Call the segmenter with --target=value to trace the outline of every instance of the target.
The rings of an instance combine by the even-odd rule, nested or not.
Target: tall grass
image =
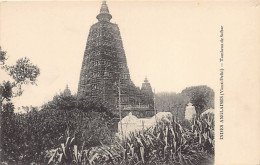
[[[80,149],[77,145],[71,142],[72,138],[68,138],[71,140],[66,140],[66,143],[61,143],[61,145],[55,154],[57,157],[57,153],[62,154],[60,160],[55,162],[53,161],[55,156],[51,157],[49,163],[56,164],[125,164],[129,165],[140,164],[168,164],[185,165],[200,164],[206,158],[212,158],[214,154],[214,117],[212,118],[207,117],[197,120],[190,121],[191,129],[182,127],[180,123],[173,120],[169,122],[158,122],[155,126],[148,129],[133,133],[128,137],[123,138],[123,140],[119,140],[108,146],[102,145],[98,147],[86,148],[83,143]],[[71,155],[69,160],[67,155]]]
[[[205,122],[201,120],[194,120],[191,130],[184,128],[176,121],[173,120],[169,123],[164,123],[160,122],[154,127],[147,130],[144,130],[136,134],[131,134],[130,138],[126,138],[122,143],[124,150],[124,164],[135,164],[137,163],[148,164],[198,164],[205,155],[214,153],[214,136],[212,136],[214,133],[209,125]]]

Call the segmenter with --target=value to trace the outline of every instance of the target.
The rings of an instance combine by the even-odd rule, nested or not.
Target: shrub
[[[24,114],[13,114],[13,108],[4,107],[4,111],[1,112],[1,123],[3,135],[1,138],[1,161],[6,161],[10,163],[15,161],[16,163],[20,162],[23,164],[28,164],[32,162],[40,163],[41,162],[45,162],[45,152],[58,147],[60,144],[60,137],[66,135],[66,129],[70,130],[69,137],[75,137],[77,144],[81,146],[84,142],[86,146],[90,146],[93,144],[97,145],[101,142],[105,144],[110,144],[113,139],[113,132],[110,131],[109,126],[110,119],[112,118],[106,107],[101,104],[103,103],[95,104],[90,101],[85,101],[77,100],[72,97],[68,98],[59,97],[59,101],[67,103],[65,104],[61,104],[55,100],[47,104],[39,111],[34,110]]]
[[[125,138],[121,141],[117,141],[110,145],[104,145],[96,147],[88,147],[83,145],[81,150],[77,150],[78,154],[87,161],[82,161],[77,164],[90,164],[94,163],[99,164],[148,164],[172,164],[181,165],[200,164],[204,161],[213,162],[212,157],[214,153],[214,129],[207,123],[202,120],[194,120],[191,129],[184,129],[181,124],[173,120],[169,123],[158,122],[157,125],[146,130],[134,133],[131,133],[129,137]],[[68,163],[77,162],[76,156]],[[75,143],[73,153],[75,154],[77,148]],[[66,159],[63,156],[60,162],[59,164]],[[210,158],[210,161],[206,160]]]

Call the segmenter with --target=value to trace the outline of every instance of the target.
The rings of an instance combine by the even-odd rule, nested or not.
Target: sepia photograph
[[[111,1],[101,0],[99,1],[10,1],[0,2],[0,93],[1,99],[0,164],[54,164],[101,165],[110,164],[135,165],[139,164],[196,165],[233,164],[257,164],[260,160],[257,149],[259,142],[259,111],[249,111],[259,108],[259,76],[259,31],[260,23],[258,1],[236,3],[229,1],[224,2],[214,1]],[[245,95],[250,93],[250,99],[241,100],[239,89],[247,83],[256,88],[242,91]],[[249,132],[251,123],[256,131],[248,136],[240,136],[242,131]],[[237,122],[243,116],[246,121],[251,117],[251,122],[242,126]],[[245,76],[242,81],[237,81],[242,74]],[[243,143],[255,139],[255,143]],[[249,151],[255,151],[248,157]],[[234,156],[228,156],[231,152]],[[245,109],[240,111],[239,107]],[[245,51],[248,55],[244,56]]]

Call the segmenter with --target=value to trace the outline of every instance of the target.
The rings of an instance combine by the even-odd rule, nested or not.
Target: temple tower
[[[153,93],[151,85],[148,80],[147,78],[147,76],[142,84],[141,90],[142,98],[142,103],[145,104],[149,105],[152,109],[154,106]]]
[[[112,16],[109,11],[106,1],[103,1],[101,7],[99,14],[96,17],[98,22],[92,25],[90,29],[86,45],[80,74],[80,78],[78,86],[78,97],[102,99],[108,102],[116,107],[118,106],[119,86],[120,88],[120,98],[122,107],[126,107],[130,105],[148,105],[148,103],[144,102],[143,95],[139,87],[138,89],[131,80],[129,70],[127,65],[127,61],[118,25],[110,22]]]
[[[117,97],[118,93],[119,80],[120,78],[120,83],[122,99],[121,97],[122,103],[131,101],[130,95],[136,93],[136,88],[132,82],[130,78],[129,71],[121,37],[120,32],[118,25],[110,22],[112,16],[109,12],[109,10],[105,0],[104,2],[103,0],[100,12],[97,16],[98,22],[91,26],[87,41],[81,69],[79,85],[78,86],[78,97],[97,97],[102,98],[106,100],[112,101],[116,101],[114,97]]]

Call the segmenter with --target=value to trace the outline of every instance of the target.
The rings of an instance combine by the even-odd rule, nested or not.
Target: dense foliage
[[[169,93],[167,92],[157,93],[155,97],[155,106],[158,111],[165,111],[170,112],[175,116],[177,120],[184,120],[186,107],[189,102],[192,103],[195,108],[198,117],[202,112],[203,112],[208,109],[213,108],[214,110],[214,94],[215,96],[213,89],[204,85],[202,86],[194,86],[186,88],[180,93]]]
[[[155,97],[155,106],[158,111],[162,111],[171,112],[176,119],[179,120],[183,120],[185,115],[185,109],[188,102],[188,98],[185,96],[181,94],[173,93],[163,92],[161,93],[157,93]]]
[[[20,160],[22,156],[17,153],[23,152],[24,146],[28,146],[30,141],[21,143],[24,137],[20,135],[21,131],[25,125],[21,125],[17,117],[14,113],[14,106],[11,101],[12,98],[22,95],[23,91],[23,86],[30,84],[36,84],[37,77],[39,76],[40,72],[39,68],[36,65],[32,64],[28,58],[21,58],[17,60],[15,65],[6,65],[6,61],[8,58],[5,51],[2,50],[0,45],[0,64],[2,71],[6,72],[10,76],[10,80],[1,82],[0,85],[0,119],[1,123],[0,130],[0,142],[1,140],[0,148],[0,152],[1,160]],[[26,157],[26,153],[23,155]],[[24,122],[24,120],[21,121]]]
[[[17,114],[12,118],[8,118],[2,125],[11,125],[10,130],[5,129],[5,135],[6,139],[3,140],[5,145],[1,154],[3,160],[10,162],[13,161],[25,163],[38,162],[43,162],[53,164],[89,164],[93,163],[102,164],[148,164],[152,163],[163,164],[198,164],[206,160],[212,162],[214,151],[214,116],[203,117],[199,120],[178,122],[173,120],[169,123],[160,123],[150,129],[142,131],[127,138],[122,141],[116,140],[113,132],[111,132],[111,126],[113,115],[101,102],[90,100],[79,100],[74,96],[71,95],[67,96],[62,94],[54,97],[53,100],[42,106],[40,111],[33,110],[25,114]],[[14,113],[12,104],[8,104],[1,115],[3,118],[10,113]]]
[[[122,140],[109,145],[104,145],[96,147],[86,147],[75,142],[76,137],[68,137],[61,142],[59,147],[49,152],[48,156],[49,158],[49,164],[78,164],[82,165],[95,164],[124,164],[128,165],[137,164],[166,164],[187,165],[198,164],[196,165],[207,164],[213,164],[214,160],[214,150],[215,146],[214,137],[214,116],[206,117],[202,120],[186,121],[190,122],[191,128],[186,128],[174,120],[167,122],[160,122],[156,125],[146,130],[143,130],[139,132],[130,134],[130,137],[126,137]]]
[[[88,146],[97,145],[101,143],[106,144],[113,142],[113,134],[110,122],[113,116],[113,114],[102,104],[103,103],[85,100],[77,100],[75,96],[66,96],[61,95],[55,96],[52,101],[44,105],[40,111],[33,110],[25,114],[19,114],[13,115],[12,121],[4,120],[9,123],[1,123],[4,128],[11,128],[15,130],[4,129],[2,142],[4,146],[1,155],[3,160],[10,162],[14,161],[26,163],[33,162],[44,162],[45,151],[58,146],[62,137],[66,134],[70,136],[76,137],[78,144]],[[6,113],[11,110],[6,107],[5,109]],[[6,116],[3,112],[2,118]]]
[[[184,89],[181,93],[189,98],[189,102],[191,102],[194,106],[197,114],[199,115],[206,110],[212,108],[214,108],[214,102],[215,94],[213,90],[209,87],[205,85],[200,85],[202,86],[187,87],[189,88]]]

